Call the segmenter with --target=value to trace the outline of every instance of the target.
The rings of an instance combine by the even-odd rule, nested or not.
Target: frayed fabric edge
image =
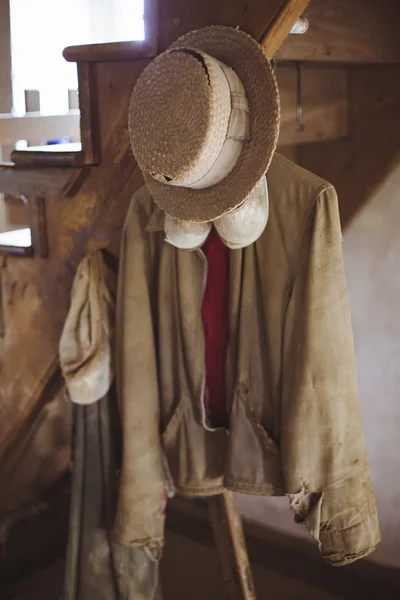
[[[346,555],[339,560],[334,560],[329,556],[324,556],[322,555],[324,559],[330,566],[334,567],[338,567],[347,565],[352,563],[360,559],[364,558],[372,553],[379,547],[379,543],[372,546],[367,549],[355,554]]]
[[[378,548],[380,541],[357,553],[351,554],[342,554],[324,555],[323,552],[322,543],[320,538],[321,526],[321,517],[322,503],[324,494],[322,492],[318,501],[314,506],[305,520],[306,527],[313,538],[318,544],[318,548],[324,561],[331,566],[336,567],[344,566],[366,557],[374,552]]]
[[[114,542],[117,546],[128,547],[135,547],[143,549],[146,554],[150,560],[155,561],[159,561],[162,556],[164,544],[164,538],[145,538],[147,539],[133,541],[128,544],[122,544],[116,541]]]

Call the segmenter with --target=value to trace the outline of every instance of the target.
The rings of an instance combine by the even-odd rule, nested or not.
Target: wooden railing
[[[10,241],[7,236],[0,234],[0,252],[9,255],[32,257],[47,257],[48,251],[45,197],[61,197],[69,191],[70,187],[81,173],[81,169],[62,169],[58,168],[48,169],[18,169],[10,164],[2,164],[0,168],[0,188],[1,192],[21,199],[27,205],[28,227],[30,234],[30,244],[22,243],[18,238],[18,230],[14,232],[14,237]],[[24,232],[21,239],[25,240],[28,236]]]
[[[56,141],[59,146],[59,139],[64,139],[70,143],[80,144],[80,123],[78,91],[74,89],[65,90],[65,106],[68,107],[68,112],[51,115],[43,115],[41,111],[41,95],[39,90],[27,89],[24,94],[25,98],[24,116],[16,116],[10,113],[0,114],[0,161],[9,161],[12,152],[17,149],[31,150],[37,147],[43,147],[48,150],[54,150],[50,144]]]
[[[70,167],[97,164],[99,159],[97,114],[97,101],[94,95],[93,68],[88,62],[81,62],[77,64],[78,72],[79,102],[80,118],[75,114],[66,116],[79,119],[79,136],[81,145],[79,148],[47,151],[49,149],[42,149],[28,151],[22,150],[14,150],[11,154],[11,160],[16,166],[35,167]],[[77,121],[68,124],[76,128]]]
[[[20,140],[26,140],[29,146],[41,146],[54,139],[63,137],[67,137],[73,142],[80,142],[80,118],[79,111],[76,110],[64,115],[48,116],[43,116],[39,114],[28,114],[22,117],[16,117],[8,114],[0,115],[0,145],[3,149],[2,156],[2,161],[7,161],[16,144]],[[10,153],[6,152],[8,148],[12,151]]]

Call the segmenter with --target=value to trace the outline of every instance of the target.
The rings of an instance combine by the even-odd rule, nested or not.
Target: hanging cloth
[[[73,467],[69,530],[63,600],[154,600],[158,586],[158,562],[141,548],[121,546],[112,542],[112,530],[116,507],[121,451],[119,446],[121,426],[113,377],[113,335],[115,324],[115,303],[117,283],[117,261],[105,251],[98,250],[83,259],[78,267],[72,289],[71,304],[60,342],[60,360],[67,387],[67,394],[72,403],[74,428],[73,449]]]

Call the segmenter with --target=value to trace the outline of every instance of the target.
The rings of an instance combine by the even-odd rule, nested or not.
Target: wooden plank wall
[[[349,95],[351,99],[349,117],[349,136],[346,140],[336,141],[328,141],[323,144],[313,144],[299,148],[299,160],[303,166],[330,181],[337,187],[340,204],[342,221],[344,228],[368,200],[372,192],[383,180],[399,152],[400,126],[399,112],[400,108],[400,65],[374,67],[354,67],[349,70]]]
[[[164,0],[158,3],[158,51],[166,49],[178,37],[184,33],[211,24],[220,24],[234,27],[238,26],[258,40],[261,39],[275,16],[284,4],[284,0],[268,0],[268,2],[256,0],[207,0],[197,1],[177,0]],[[300,0],[290,0],[292,5],[298,4]]]
[[[50,139],[65,136],[69,136],[72,142],[76,142],[80,140],[80,130],[79,128],[80,118],[78,110],[71,114],[52,116],[29,115],[24,117],[0,116],[0,144],[9,146],[13,146],[17,140],[24,139],[28,141],[28,145],[33,146],[37,146],[41,145]]]
[[[0,113],[7,113],[11,112],[12,106],[11,64],[11,48],[10,25],[10,19],[9,0],[3,1],[0,2],[0,83]]]
[[[295,67],[289,65],[285,67],[276,68],[276,73],[280,92],[281,106],[281,128],[279,140],[279,146],[320,142],[327,140],[345,138],[348,134],[348,114],[349,104],[347,71],[342,68],[318,68],[305,66],[301,70],[301,95],[299,99],[302,113],[302,128],[297,121],[297,80],[298,74]]]
[[[399,4],[398,0],[312,0],[304,13],[309,22],[309,29],[305,35],[290,35],[285,42],[277,52],[275,56],[276,60],[300,60],[372,64],[396,63],[400,61],[399,27],[400,23]]]

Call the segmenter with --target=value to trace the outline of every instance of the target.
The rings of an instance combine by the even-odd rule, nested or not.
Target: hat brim
[[[208,188],[202,189],[194,189],[162,183],[156,180],[147,173],[143,173],[148,190],[161,209],[175,218],[195,222],[206,222],[211,221],[235,209],[246,201],[254,188],[268,169],[276,148],[279,134],[280,114],[279,92],[273,69],[258,43],[245,32],[223,26],[209,26],[186,34],[175,41],[171,47],[187,47],[203,51],[231,67],[239,77],[244,86],[249,104],[250,124],[250,140],[245,143],[239,159],[234,168],[222,181]]]

